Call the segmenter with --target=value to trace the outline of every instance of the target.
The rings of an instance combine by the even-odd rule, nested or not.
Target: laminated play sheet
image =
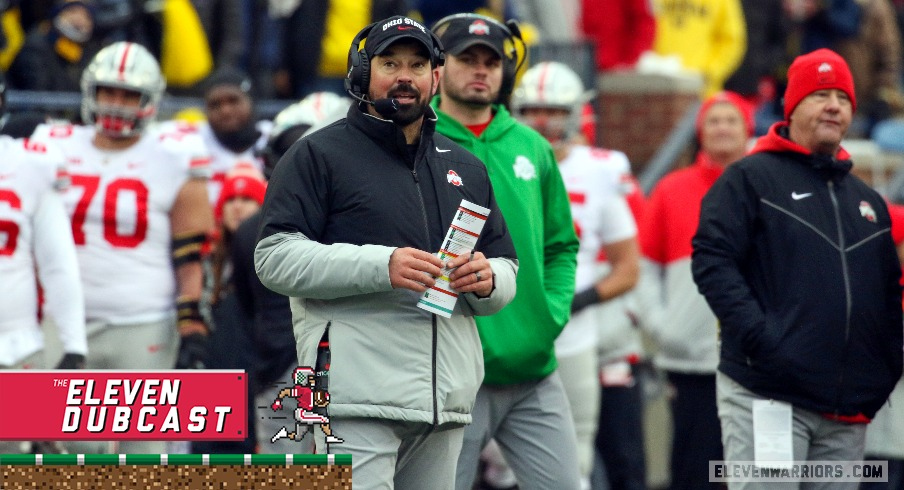
[[[491,210],[463,199],[445,235],[441,248],[436,255],[445,263],[463,253],[468,253],[473,250]],[[418,303],[418,307],[446,318],[450,318],[459,294],[451,288],[449,276],[453,269],[443,268],[441,276],[437,278],[434,286],[425,291]]]

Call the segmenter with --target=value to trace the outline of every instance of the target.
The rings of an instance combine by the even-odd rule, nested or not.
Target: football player
[[[68,186],[63,157],[57,150],[27,139],[17,139],[0,135],[0,187],[0,278],[0,364],[0,368],[46,368],[43,357],[44,338],[38,321],[42,313],[56,324],[65,355],[55,366],[59,369],[75,368],[84,366],[87,349],[81,284],[75,250],[62,195]],[[39,298],[39,288],[43,293],[43,309]]]
[[[273,123],[267,120],[255,121],[254,104],[251,92],[252,86],[250,77],[242,71],[232,68],[223,68],[211,76],[205,83],[204,101],[206,121],[196,122],[179,122],[175,124],[178,131],[199,134],[210,156],[210,167],[211,177],[208,182],[208,196],[212,206],[216,204],[228,174],[243,167],[263,172],[263,159],[260,155],[268,140]]]
[[[0,368],[25,369],[46,368],[44,352],[44,337],[40,324],[40,315],[55,325],[65,355],[54,365],[58,370],[84,367],[87,350],[83,297],[76,254],[62,195],[68,184],[62,155],[52,148],[24,139],[16,139],[5,135],[0,138],[0,230],[0,303]],[[0,454],[23,451],[21,443],[0,441]],[[0,100],[5,100],[5,85],[0,76]],[[5,120],[4,107],[0,104],[0,115]]]
[[[92,354],[86,366],[93,369],[162,369],[202,366],[207,330],[198,306],[202,288],[201,247],[213,225],[206,185],[209,172],[207,155],[199,136],[176,131],[166,132],[151,125],[166,85],[157,62],[147,50],[138,44],[119,42],[102,49],[82,73],[82,125],[42,125],[35,131],[34,142],[58,149],[64,154],[72,184],[64,199],[69,214],[83,284],[88,344]],[[122,442],[119,450],[132,453],[164,453],[164,443]]]

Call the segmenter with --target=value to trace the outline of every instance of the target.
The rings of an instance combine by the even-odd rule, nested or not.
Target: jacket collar
[[[407,141],[401,128],[391,120],[381,119],[366,112],[366,105],[361,103],[351,105],[347,113],[347,119],[350,124],[362,132],[377,144],[396,154],[405,156],[407,162]],[[437,124],[437,115],[429,105],[425,110],[418,146],[417,157],[419,160],[424,153],[424,149],[432,139]]]
[[[791,153],[797,155],[796,161],[800,161],[807,164],[827,177],[836,181],[848,173],[853,165],[850,154],[844,148],[840,148],[835,157],[814,153],[808,149],[788,139],[788,122],[781,121],[772,125],[767,134],[757,140],[750,154],[766,152]]]

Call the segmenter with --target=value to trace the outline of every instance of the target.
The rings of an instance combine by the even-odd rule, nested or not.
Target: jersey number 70
[[[146,237],[148,228],[148,189],[142,181],[131,178],[120,178],[110,182],[106,186],[103,197],[103,235],[105,240],[115,247],[128,248],[134,248],[141,244]],[[100,186],[100,177],[87,175],[71,175],[71,187],[80,187],[84,190],[76,205],[71,221],[75,245],[84,245],[86,241],[84,226],[88,209]],[[117,228],[117,205],[120,195],[124,191],[134,195],[136,200],[136,215],[134,230],[130,233],[121,233]]]

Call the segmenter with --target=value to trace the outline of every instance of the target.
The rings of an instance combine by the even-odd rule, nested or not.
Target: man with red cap
[[[822,49],[796,58],[789,69],[783,120],[773,125],[748,156],[726,169],[703,199],[697,232],[693,239],[692,270],[696,284],[720,322],[721,348],[717,379],[717,398],[727,475],[748,473],[747,479],[729,481],[729,488],[766,488],[775,484],[749,477],[749,467],[735,468],[744,462],[767,468],[791,468],[794,461],[857,461],[863,458],[866,425],[885,402],[902,372],[902,324],[900,267],[890,231],[891,222],[884,198],[850,173],[850,156],[840,145],[850,124],[856,103],[851,72],[842,58],[830,50]],[[857,481],[835,480],[832,488],[857,488]]]

